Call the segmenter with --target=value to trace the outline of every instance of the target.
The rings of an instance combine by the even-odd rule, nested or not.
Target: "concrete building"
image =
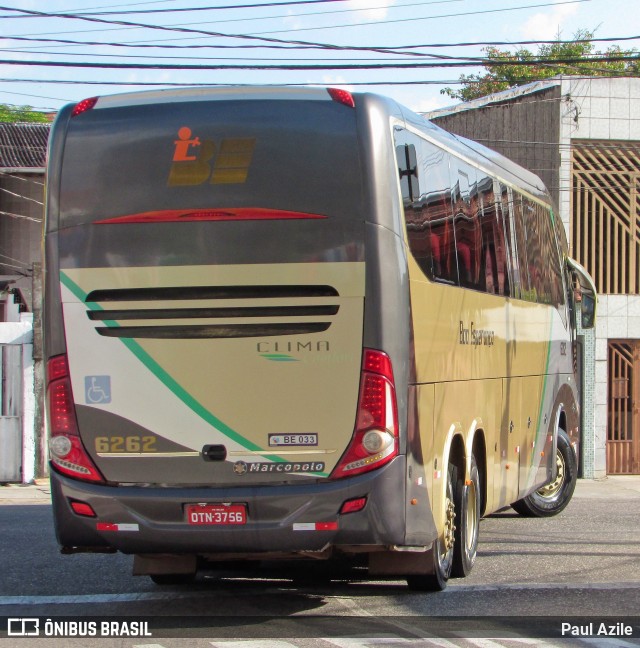
[[[40,337],[41,287],[41,246],[44,206],[45,161],[50,124],[28,123],[0,123],[0,384],[0,482],[29,482],[46,472],[46,450],[42,433],[42,361]]]
[[[594,339],[586,334],[584,344],[583,427],[582,469],[584,477],[601,477],[607,474],[640,474],[640,78],[597,78],[564,76],[537,82],[430,113],[425,116],[447,130],[476,140],[502,153],[541,176],[555,200],[570,243],[571,255],[589,270],[599,291],[598,316]]]

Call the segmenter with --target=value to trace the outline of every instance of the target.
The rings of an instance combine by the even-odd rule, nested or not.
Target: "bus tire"
[[[445,589],[452,570],[454,555],[455,537],[456,501],[454,485],[458,483],[457,469],[453,464],[449,464],[447,475],[445,510],[445,526],[443,534],[434,541],[432,548],[433,573],[415,575],[407,577],[407,584],[410,589],[418,591],[441,591]]]
[[[479,536],[479,523],[481,515],[481,489],[479,473],[475,456],[472,455],[469,479],[466,485],[460,478],[455,489],[456,503],[455,543],[451,576],[456,577],[465,577],[471,572],[477,556]]]
[[[513,508],[520,514],[527,517],[549,517],[560,513],[568,504],[573,494],[577,479],[577,461],[567,433],[560,427],[558,431],[556,460],[557,470],[557,476],[555,480],[524,498],[512,504]]]

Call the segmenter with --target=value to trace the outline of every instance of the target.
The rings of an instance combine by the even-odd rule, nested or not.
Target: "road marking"
[[[159,601],[208,597],[212,598],[220,596],[219,591],[204,592],[200,591],[184,592],[170,591],[172,592],[139,592],[107,594],[92,594],[0,596],[0,606],[22,605],[85,604],[93,604],[145,601]],[[465,585],[451,585],[438,596],[454,595],[458,596],[464,593],[521,591],[526,590],[557,591],[582,590],[598,591],[639,590],[640,585],[636,582],[615,583],[522,584],[481,585],[477,586]],[[333,600],[357,616],[374,616],[349,597],[326,595],[329,599]],[[253,596],[255,591],[245,591],[244,596]],[[410,591],[400,596],[411,596]],[[255,588],[264,591],[257,583]],[[398,615],[409,618],[413,615]],[[415,596],[424,596],[416,592]],[[296,590],[304,589],[296,586]]]
[[[339,647],[340,648],[359,648],[363,646],[386,645],[411,644],[415,643],[415,639],[398,638],[392,635],[386,635],[382,634],[378,637],[374,638],[322,638],[323,641]]]
[[[591,590],[617,590],[640,589],[640,584],[636,582],[607,583],[588,582],[590,583],[512,583],[489,585],[450,585],[438,595],[454,594],[459,595],[463,592],[481,592],[504,591],[535,590],[580,590],[584,589]]]
[[[210,642],[211,645],[220,648],[297,648],[296,645],[286,641],[280,640],[275,640],[261,639],[259,640],[234,640],[222,642],[217,641],[213,642]]]

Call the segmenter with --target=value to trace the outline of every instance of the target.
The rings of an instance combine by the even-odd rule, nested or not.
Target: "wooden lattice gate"
[[[590,273],[600,294],[640,294],[640,142],[592,141],[585,142],[575,141],[572,150],[572,220],[571,224],[572,254]]]
[[[571,241],[572,254],[590,273],[600,294],[640,295],[640,142],[618,141],[574,140],[572,144],[572,186]],[[612,474],[640,474],[640,340],[610,340],[608,348],[608,415],[607,438],[607,473]]]
[[[607,473],[612,474],[640,474],[640,417],[638,408],[640,404],[640,341],[633,340],[610,341],[608,354],[609,376],[607,448]]]

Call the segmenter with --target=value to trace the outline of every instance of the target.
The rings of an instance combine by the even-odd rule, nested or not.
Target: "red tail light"
[[[75,117],[93,108],[96,104],[98,100],[98,97],[92,97],[83,100],[76,104],[72,110],[71,117]]]
[[[337,102],[345,105],[352,108],[355,108],[355,102],[352,94],[348,91],[342,89],[332,88],[327,88],[327,90],[332,99]]]
[[[79,436],[71,383],[66,354],[50,358],[47,365],[47,397],[50,438],[49,444],[51,463],[61,472],[75,478],[93,481],[104,481],[85,449]]]
[[[397,403],[392,366],[389,357],[383,352],[365,349],[364,354],[355,430],[351,442],[331,476],[333,478],[347,477],[373,470],[387,463],[398,454],[398,426]]]
[[[260,220],[291,220],[314,219],[327,219],[326,215],[262,208],[214,208],[199,210],[167,210],[147,212],[104,219],[95,222],[101,224],[153,223],[207,221],[237,221]]]

